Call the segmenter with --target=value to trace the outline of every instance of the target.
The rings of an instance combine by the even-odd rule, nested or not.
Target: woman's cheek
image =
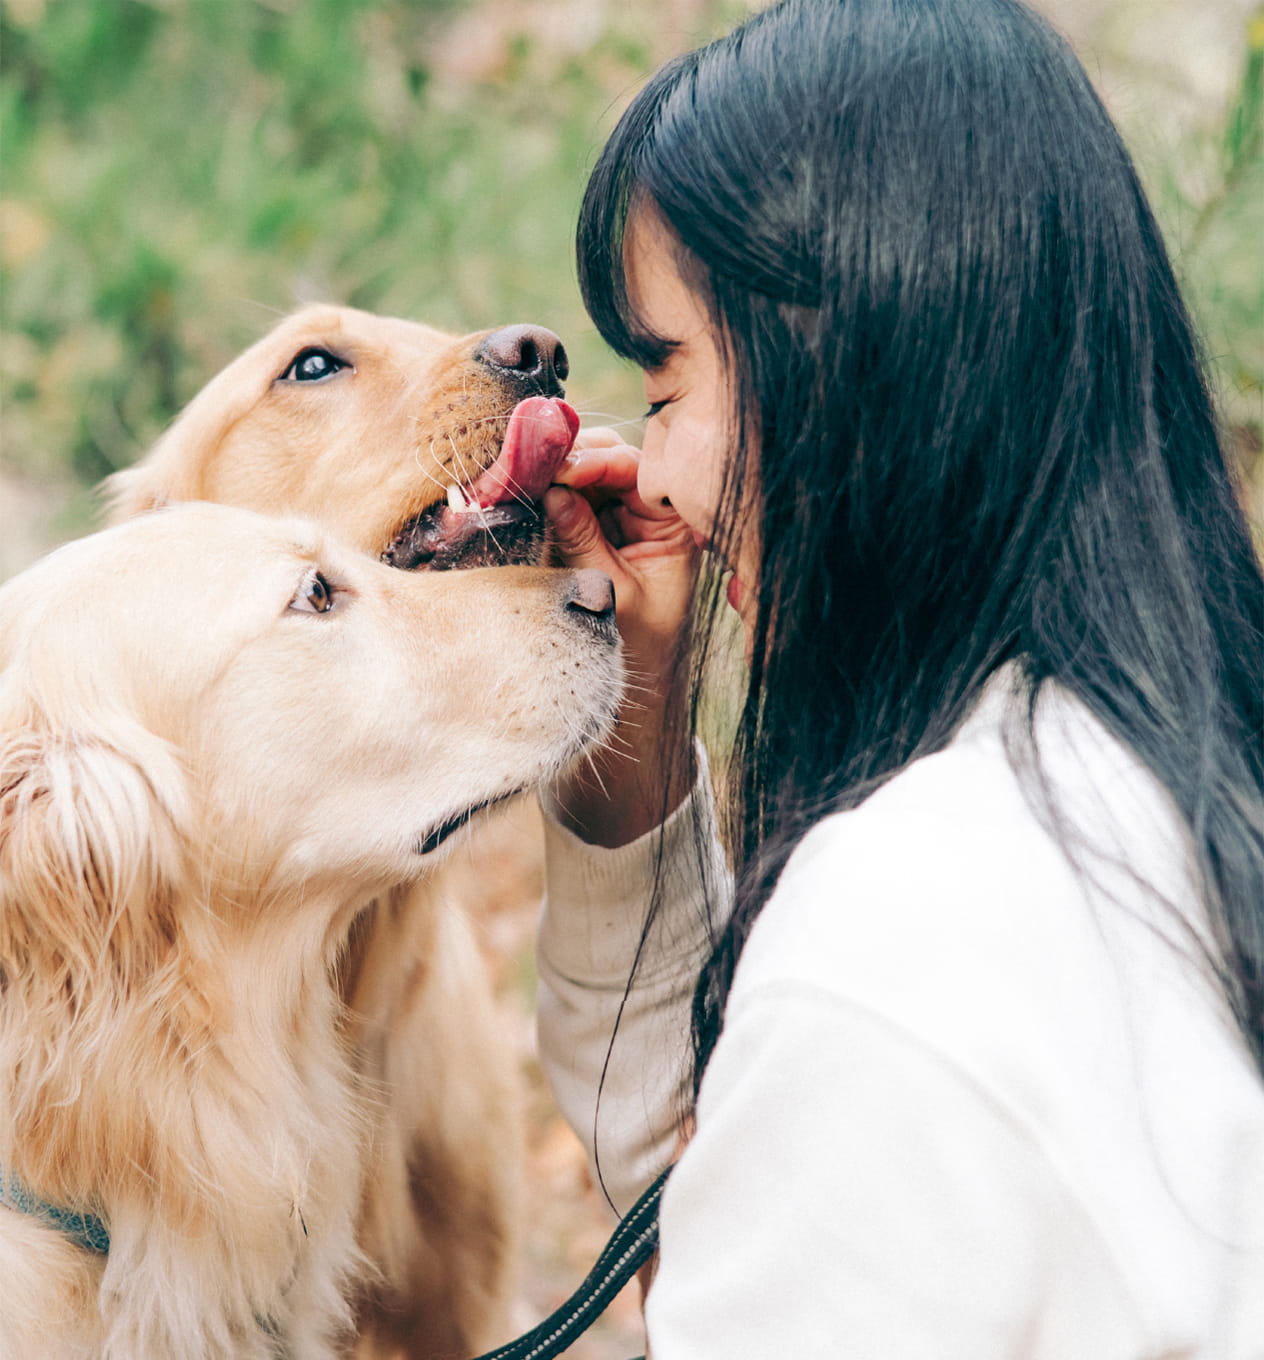
[[[693,417],[681,421],[678,431],[679,456],[674,459],[675,479],[681,497],[687,497],[694,509],[698,527],[710,532],[720,501],[724,475],[724,452],[717,439],[717,430],[712,423]]]

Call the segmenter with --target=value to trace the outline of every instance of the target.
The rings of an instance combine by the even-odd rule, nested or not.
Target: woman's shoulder
[[[1005,673],[996,679],[948,747],[911,764],[855,809],[826,816],[805,835],[792,856],[755,932],[810,944],[809,954],[818,960],[830,942],[854,958],[858,949],[898,950],[902,969],[916,968],[918,954],[937,973],[936,948],[967,949],[972,957],[1044,958],[1053,939],[1074,936],[1076,923],[1094,923],[1091,937],[1099,943],[1103,901],[1156,918],[1142,903],[1160,898],[1199,929],[1188,837],[1169,798],[1147,769],[1074,698],[1053,685],[1043,689],[1030,725],[1026,702]]]
[[[1025,705],[995,685],[949,746],[912,764],[855,809],[823,818],[800,842],[752,933],[741,961],[730,1004],[768,984],[802,986],[872,1010],[971,1064],[1009,1065],[1096,1044],[1102,1027],[1119,1029],[1122,978],[1149,987],[1192,989],[1199,1009],[1214,1011],[1216,994],[1191,943],[1199,935],[1201,916],[1184,833],[1169,799],[1145,769],[1071,697],[1056,690],[1042,697],[1029,732]]]
[[[1055,692],[1037,706],[1034,747],[1010,704],[984,704],[944,751],[915,762],[857,809],[825,818],[802,840],[752,931],[730,993],[728,1019],[738,1030],[745,1019],[775,1031],[783,1001],[809,1064],[852,1048],[854,1035],[889,1034],[892,1052],[918,1052],[1038,1148],[1074,1199],[1091,1214],[1119,1258],[1144,1263],[1155,1253],[1195,1252],[1186,1238],[1211,1232],[1264,1250],[1264,1199],[1243,1210],[1252,1165],[1264,1170],[1264,1091],[1196,944],[1202,929],[1185,837],[1170,801],[1144,768],[1072,699]],[[803,1040],[804,1011],[812,1015],[811,1042]]]

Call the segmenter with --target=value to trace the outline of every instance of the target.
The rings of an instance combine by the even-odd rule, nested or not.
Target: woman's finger
[[[544,500],[546,517],[552,526],[554,545],[567,565],[576,568],[596,568],[605,572],[618,582],[624,574],[623,565],[615,548],[608,540],[598,520],[596,510],[583,495],[568,487],[554,486],[547,491]]]
[[[621,443],[616,445],[574,449],[568,454],[556,476],[557,483],[578,488],[596,488],[620,494],[636,487],[640,451],[629,445]]]

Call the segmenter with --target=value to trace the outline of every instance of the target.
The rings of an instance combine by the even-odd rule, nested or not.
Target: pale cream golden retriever
[[[430,570],[543,560],[545,531],[539,500],[571,445],[579,420],[561,399],[568,360],[557,337],[541,327],[521,325],[456,338],[420,324],[333,306],[316,306],[289,317],[207,384],[143,461],[112,478],[108,491],[116,519],[173,502],[200,498],[265,512],[307,515],[396,568]],[[489,990],[460,931],[435,906],[448,895],[440,879],[395,885],[364,903],[341,969],[341,986],[351,1012],[357,1064],[382,1094],[376,1172],[366,1185],[360,1231],[362,1248],[378,1268],[379,1280],[359,1304],[361,1357],[405,1355],[411,1359],[473,1354],[504,1336],[519,1241],[517,1181],[523,1160],[515,1118],[510,1057],[491,1029]],[[478,678],[451,672],[451,683],[475,706],[497,702]]]
[[[201,503],[158,511],[60,549],[0,589],[0,1199],[0,1353],[18,1360],[264,1360],[318,1360],[354,1349],[354,1307],[374,1269],[364,1254],[363,1189],[380,1175],[383,1100],[396,1100],[363,1047],[389,1040],[361,1017],[357,1044],[349,1043],[335,969],[367,900],[389,912],[464,824],[490,805],[554,775],[610,724],[621,684],[611,590],[603,575],[520,568],[436,575],[400,573],[342,545],[314,525]],[[427,1110],[434,1142],[470,1134],[466,1092],[478,1088],[489,1042],[458,1009],[404,1060],[409,1100],[435,1085],[448,1101]],[[425,982],[431,1012],[464,1005],[463,975],[443,976],[429,945],[400,962]],[[89,1214],[110,1234],[106,1253],[75,1239],[66,1215]],[[486,1187],[433,1185],[423,1195],[486,1195]],[[433,912],[425,923],[433,946],[451,922]],[[569,670],[565,695],[555,682],[558,657]]]

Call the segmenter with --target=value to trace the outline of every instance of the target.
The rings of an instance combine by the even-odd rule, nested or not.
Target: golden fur
[[[366,947],[357,962],[358,991],[398,963],[411,980],[383,982],[381,996],[415,987],[429,1030],[425,1044],[383,1057],[391,1037],[371,1010],[348,1022],[334,973],[368,900],[388,917],[433,857],[420,851],[427,833],[463,809],[553,776],[610,722],[620,683],[615,637],[569,607],[575,575],[526,567],[436,575],[397,572],[341,545],[315,526],[207,504],[161,510],[60,549],[0,589],[0,1166],[44,1201],[103,1215],[113,1237],[108,1258],[88,1253],[36,1217],[0,1208],[0,1353],[15,1360],[256,1360],[283,1355],[319,1360],[353,1348],[354,1302],[374,1268],[392,1269],[392,1224],[376,1221],[372,1186],[400,1153],[395,1124],[415,1101],[435,1161],[456,1183],[429,1182],[420,1192],[476,1214],[489,1186],[462,1173],[463,1142],[488,1108],[484,1016],[461,1013],[478,968],[454,915],[425,912],[423,949],[400,962]],[[573,695],[560,702],[550,667],[560,653],[572,669]],[[334,591],[328,612],[310,612],[315,571]],[[459,679],[479,676],[477,701]]]
[[[345,967],[344,992],[353,1020],[356,1062],[384,1097],[377,1129],[376,1172],[367,1185],[361,1215],[361,1246],[380,1271],[380,1282],[360,1302],[361,1357],[469,1355],[505,1337],[520,1240],[518,1185],[523,1159],[510,1058],[494,1030],[488,988],[460,922],[439,909],[446,896],[441,879],[397,886],[365,906]],[[380,555],[407,520],[440,501],[449,482],[470,480],[496,457],[512,407],[524,395],[473,357],[487,332],[457,338],[415,323],[333,306],[315,306],[287,318],[208,383],[144,460],[110,479],[109,492],[115,520],[169,502],[200,498],[272,513],[306,514],[365,552]],[[326,381],[309,385],[279,381],[296,356],[316,347],[334,353],[348,368]]]

